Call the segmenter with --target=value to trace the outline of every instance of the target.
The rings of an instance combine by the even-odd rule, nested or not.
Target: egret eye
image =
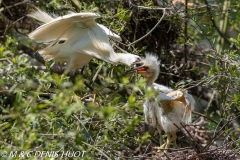
[[[149,67],[144,66],[144,68],[146,71],[150,68]]]
[[[66,40],[60,40],[59,39],[58,44],[62,44],[65,43]]]
[[[143,63],[138,62],[140,63],[135,63],[135,67],[139,67],[143,65]]]

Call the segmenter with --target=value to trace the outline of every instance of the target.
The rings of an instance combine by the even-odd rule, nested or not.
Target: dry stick
[[[7,9],[11,8],[15,6],[21,5],[21,4],[26,3],[31,0],[24,0],[24,1],[14,4],[10,6],[5,7],[4,10]]]
[[[19,149],[11,144],[7,143],[3,141],[0,141],[0,144],[7,145],[9,148],[17,150]]]
[[[236,130],[232,130],[230,133],[225,136],[226,137],[223,142],[223,144],[228,143],[226,142],[227,140],[229,135],[235,132],[239,133],[238,132],[240,131]]]
[[[211,105],[213,100],[216,93],[216,90],[213,90],[212,96],[211,96],[207,106],[205,110],[203,111],[207,112]]]
[[[203,81],[199,80],[200,81],[196,84],[192,86],[190,86],[184,89],[188,90],[197,86],[198,86],[208,80],[206,79],[202,80]],[[214,79],[214,78],[213,77],[213,79]]]
[[[217,125],[214,131],[213,138],[215,136],[217,129],[222,122],[222,120],[220,120]]]
[[[176,148],[166,148],[152,147],[158,149],[159,150],[163,150],[176,151],[186,151],[184,150],[192,149],[192,147],[187,147],[175,149]]]
[[[156,25],[146,34],[137,40],[127,45],[130,46],[142,40],[148,36],[150,34],[151,34],[152,31],[156,29],[156,28],[160,23],[165,16],[165,9],[163,9],[163,15],[162,16]]]
[[[206,148],[208,148],[210,145],[215,140],[218,139],[225,131],[222,131],[225,126],[228,125],[230,122],[240,116],[238,116],[226,122],[220,129],[217,134],[212,139],[204,148],[206,150]],[[221,132],[220,134],[218,134],[219,132]],[[222,132],[221,131],[222,131]]]
[[[183,127],[185,126],[181,123],[180,122],[181,125],[188,134],[192,140],[191,142],[194,142],[194,149],[197,153],[197,155],[204,155],[208,152],[203,152],[203,151],[202,148],[203,150],[202,146],[197,144],[194,140],[192,136],[186,128],[187,127]],[[174,125],[179,129],[180,129],[175,123]],[[186,138],[185,132],[184,135]]]
[[[81,120],[75,115],[71,116],[74,117],[76,120],[77,118],[77,120],[87,132],[89,131],[85,126]],[[91,137],[90,139],[93,141],[93,139]]]
[[[1,12],[0,13],[1,17],[2,15],[2,20],[7,24],[9,25],[8,28],[5,29],[4,34],[5,35],[7,30],[13,25],[15,25],[17,27],[21,27],[25,29],[27,29],[31,28],[31,25],[27,24],[22,24],[18,22],[20,20],[24,18],[25,16],[22,17],[15,21],[13,21],[9,19]],[[31,0],[25,0],[23,1],[10,6],[4,7],[4,11],[6,9],[8,9],[12,7],[20,5],[24,3],[26,3]]]
[[[81,142],[84,144],[90,147],[91,147],[99,152],[103,154],[103,156],[104,156],[109,160],[111,160],[111,158],[109,157],[102,151],[96,147],[85,142]]]
[[[10,15],[10,16],[14,16],[13,15],[8,8],[7,11]],[[2,5],[3,3],[4,8],[7,8],[7,5],[3,2],[1,0]]]
[[[102,63],[97,71],[94,76],[92,80],[92,83],[94,83],[97,77],[103,66],[103,63]]]
[[[187,135],[183,132],[181,130],[181,128],[174,123],[173,124],[182,132],[185,138],[187,138],[187,139],[192,146],[194,145],[194,147],[196,143],[194,144],[193,143],[193,139],[190,134],[191,133],[187,132],[190,136],[191,139],[189,139]],[[186,130],[185,127],[184,129]]]
[[[215,122],[213,123],[218,124],[218,122],[214,120],[213,120],[206,116],[200,113],[193,111],[192,112],[192,113],[203,117],[211,121],[211,122]]]
[[[192,140],[193,143],[194,141],[194,149],[195,151],[195,147],[198,152],[196,153],[201,153],[202,152],[202,148],[199,147],[201,146],[197,144],[192,136],[186,128],[182,123],[180,123],[183,128],[187,133]],[[177,126],[176,124],[175,126]]]
[[[237,142],[240,141],[240,139],[236,140],[233,140],[233,141],[226,143],[228,144],[223,144],[223,145],[215,149],[216,150],[222,148],[226,147],[224,148],[226,148],[232,145],[232,144]],[[211,151],[211,150],[210,149],[210,151]]]
[[[234,132],[239,132],[236,130],[232,130],[230,133],[225,136],[226,137],[224,141],[222,142],[224,143],[228,137],[228,135],[232,134]],[[236,117],[229,121],[230,122],[235,120],[240,116],[236,116]],[[214,132],[214,136],[215,135],[216,129],[218,128],[216,128]],[[218,138],[214,138],[217,139],[221,136],[216,137]],[[222,121],[219,122],[219,123],[220,124]],[[217,125],[217,127],[218,127],[218,126]],[[238,141],[238,140],[237,139],[237,141]]]
[[[130,53],[120,47],[114,43],[112,46],[114,47],[114,46],[122,52],[126,53]],[[122,44],[124,43],[119,43]]]
[[[1,12],[0,13],[1,18],[2,16],[2,21],[8,25],[9,26],[5,29],[4,34],[5,35],[8,29],[12,26],[20,27],[26,29],[28,29],[32,26],[30,25],[24,25],[18,22],[19,21],[23,19],[24,18],[26,17],[24,16],[20,18],[15,21],[13,21],[9,19]]]
[[[163,10],[163,15],[162,16],[156,25],[146,34],[137,40],[127,45],[128,46],[130,46],[140,41],[145,38],[150,34],[151,34],[152,31],[156,29],[157,25],[158,26],[165,16],[166,12],[166,9],[171,9],[169,8],[161,8],[147,7],[135,5],[130,1],[132,0],[129,0],[130,5],[132,5],[134,7],[145,9],[154,9]]]

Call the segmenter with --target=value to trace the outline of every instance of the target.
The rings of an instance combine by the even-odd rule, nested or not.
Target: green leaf
[[[21,91],[17,91],[16,96],[16,102],[20,102],[22,99],[22,92]]]
[[[237,102],[238,101],[240,100],[240,94],[234,94],[234,98]]]
[[[237,39],[239,43],[240,41],[240,33],[239,32]]]

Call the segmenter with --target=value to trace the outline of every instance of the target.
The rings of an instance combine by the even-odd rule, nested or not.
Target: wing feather
[[[39,27],[28,35],[30,37],[29,38],[33,39],[37,42],[41,43],[42,42],[44,43],[49,42],[58,38],[60,34],[61,34],[73,24],[76,24],[81,27],[81,26],[85,27],[92,26],[96,25],[95,19],[100,17],[101,16],[95,13],[87,12],[85,13],[74,13],[60,17],[57,18]]]
[[[106,27],[100,24],[98,24],[104,31],[109,37],[116,41],[122,41],[121,37],[118,35],[114,33]]]
[[[50,15],[43,11],[37,8],[36,7],[36,11],[29,14],[27,16],[31,17],[44,23],[46,23],[50,22],[54,20],[54,18],[50,16]]]

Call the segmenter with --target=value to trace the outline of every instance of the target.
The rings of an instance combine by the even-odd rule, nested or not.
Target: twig
[[[97,71],[94,76],[92,80],[92,85],[94,83],[97,77],[103,66],[103,63],[102,63]]]
[[[90,130],[85,127],[85,123],[84,125],[83,122],[75,115],[71,116],[77,119],[77,120],[88,133],[89,131]],[[92,137],[89,138],[93,141]]]
[[[127,46],[131,47],[130,46],[142,40],[148,36],[150,34],[151,34],[152,31],[156,29],[157,25],[158,26],[165,16],[166,12],[166,9],[170,9],[168,8],[161,8],[162,11],[163,9],[163,15],[162,16],[156,25],[146,34],[137,40],[127,45]],[[129,0],[131,5],[134,6],[133,3],[132,5],[131,0]],[[136,6],[135,4],[135,8],[136,7],[140,8],[138,7],[140,6]]]
[[[177,151],[183,151],[187,150],[192,149],[192,147],[178,148],[179,149],[171,148],[162,148],[156,147],[156,149],[160,150],[164,150]]]
[[[8,59],[10,58],[0,58],[0,61],[6,61],[10,64],[14,64]]]
[[[114,47],[114,46],[122,52],[124,53],[128,53],[128,52],[120,47],[114,43],[112,46]],[[121,44],[122,44],[126,46],[126,45],[120,42],[117,42]]]
[[[0,141],[1,144],[8,145],[6,146],[16,149],[18,148],[16,147],[11,144],[7,143],[3,141]]]
[[[216,93],[216,90],[213,90],[212,96],[211,96],[206,108],[204,111],[207,112],[211,105],[213,100]]]
[[[4,10],[7,9],[20,5],[24,3],[26,3],[31,0],[24,0],[24,1],[16,3],[10,6],[5,7]]]
[[[94,91],[94,88],[85,81],[84,80],[84,84],[92,91]]]
[[[210,145],[214,140],[218,139],[223,133],[225,133],[225,131],[222,131],[225,126],[228,125],[232,121],[235,119],[240,116],[238,116],[226,122],[220,129],[217,134],[212,139],[205,147],[204,149],[208,148]],[[219,132],[221,132],[220,135]],[[221,131],[222,131],[222,132]]]
[[[41,136],[64,136],[64,134],[38,134]]]
[[[99,152],[109,160],[111,160],[111,158],[109,157],[102,151],[96,147],[85,142],[81,142],[84,144],[90,147],[91,147]]]
[[[215,136],[217,129],[222,122],[222,120],[220,120],[217,125],[214,131],[213,138]]]
[[[10,114],[8,115],[1,115],[0,120],[3,120],[11,118],[16,118],[16,117],[20,115],[18,114]]]
[[[229,139],[229,135],[233,134],[234,132],[238,133],[240,131],[236,130],[233,129],[230,133],[226,135],[224,141],[223,139],[223,144],[228,143],[226,141]]]
[[[198,145],[198,144],[194,139],[193,137],[182,123],[180,123],[180,124],[185,131],[186,131],[190,138],[193,143],[194,141],[194,149],[195,151],[195,147],[198,152],[196,153],[201,153],[202,151],[202,149],[200,145]],[[173,124],[176,126],[178,125]]]
[[[192,113],[203,117],[211,121],[211,122],[215,122],[213,123],[218,124],[218,122],[214,120],[213,120],[206,116],[200,113],[193,111],[192,112]]]
[[[174,123],[173,123],[183,134],[183,135],[189,142],[192,146],[194,145],[195,146],[193,143],[193,139],[191,135],[190,135],[191,137],[192,138],[188,138],[188,137],[181,129],[181,128]],[[188,131],[188,134],[191,134],[189,133]]]

